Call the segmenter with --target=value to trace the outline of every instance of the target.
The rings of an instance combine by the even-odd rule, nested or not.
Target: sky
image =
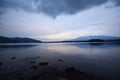
[[[115,36],[120,37],[120,0],[0,0],[0,36],[15,37],[28,37],[32,38],[46,41],[55,40],[66,40],[71,39],[82,36],[92,36],[96,35]]]

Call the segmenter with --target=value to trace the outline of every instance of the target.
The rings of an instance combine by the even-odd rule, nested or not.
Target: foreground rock
[[[76,67],[71,66],[73,67],[66,68],[66,72],[69,73],[74,73],[78,71],[74,68]]]
[[[40,58],[40,56],[35,56],[37,57],[28,57],[22,60],[25,60],[23,61],[30,60],[36,60]]]
[[[33,60],[27,62],[30,62],[28,63],[34,64],[37,62],[35,61],[31,61]]]
[[[11,59],[16,59],[16,57],[12,57]]]
[[[84,72],[78,70],[73,66],[71,67],[69,67],[65,69],[65,71],[67,74],[66,73],[67,80],[101,80],[103,79],[99,79],[94,76],[91,75]]]
[[[0,67],[2,65],[1,61],[0,63]]]
[[[37,65],[33,65],[29,68],[31,69],[35,69],[33,70],[38,69],[38,66]]]
[[[58,59],[59,62],[63,63],[63,60],[62,59]]]
[[[44,66],[48,65],[48,62],[41,62],[40,61],[39,66]]]

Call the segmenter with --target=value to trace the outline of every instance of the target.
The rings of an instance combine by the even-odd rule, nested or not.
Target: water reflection
[[[118,80],[120,79],[119,75],[120,75],[120,50],[120,45],[112,44],[100,44],[95,45],[87,43],[53,43],[55,44],[49,43],[42,43],[38,44],[21,44],[23,45],[17,44],[11,44],[0,47],[0,80],[1,78],[5,80],[9,79],[16,80],[20,79],[27,80],[32,80],[36,79],[49,80],[84,80],[84,78],[86,78],[85,80],[99,80],[96,78],[99,78],[101,80],[105,79],[106,80]],[[12,58],[15,57],[15,59]]]
[[[34,44],[0,44],[0,48],[6,48],[4,49],[11,48],[28,48],[38,46]]]
[[[72,43],[74,44],[69,44],[67,45],[71,45],[82,48],[102,48],[100,49],[105,48],[113,48],[111,47],[115,48],[113,47],[119,47],[120,45],[120,44],[114,43]]]
[[[65,54],[66,53],[71,54],[75,53],[74,54],[78,53],[82,54],[83,53],[94,53],[90,51],[96,51],[94,52],[99,53],[103,51],[101,50],[107,50],[105,51],[110,50],[114,50],[115,48],[115,50],[119,48],[120,48],[120,45],[111,43],[107,44],[109,43],[99,43],[101,44],[97,43],[93,43],[94,45],[89,44],[91,43],[67,43],[65,44],[63,43],[58,44],[60,43],[56,44],[51,44],[53,45],[49,44],[49,46],[46,46],[47,49],[59,52]]]
[[[56,44],[52,45],[54,44],[48,46],[47,49],[51,50],[49,51],[54,51],[62,55],[63,55],[65,56],[61,58],[64,58],[66,62],[67,60],[67,65],[73,64],[79,68],[80,69],[81,69],[86,72],[91,73],[95,75],[100,76],[103,78],[111,80],[117,80],[119,78],[120,72],[120,45],[116,44],[105,44],[95,45],[91,45],[88,43],[70,43],[68,44]],[[68,57],[65,57],[66,56]]]

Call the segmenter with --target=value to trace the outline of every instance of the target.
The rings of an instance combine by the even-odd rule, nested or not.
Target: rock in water
[[[63,60],[62,59],[58,59],[59,62],[63,63]]]
[[[40,62],[39,64],[40,66],[44,66],[48,65],[48,62]]]
[[[16,57],[12,57],[12,59],[16,59]]]
[[[37,65],[33,65],[29,68],[32,69],[38,69],[38,66]]]
[[[2,65],[1,61],[0,63],[0,67]]]
[[[36,61],[29,61],[29,63],[36,63]]]
[[[66,68],[66,72],[69,73],[74,73],[78,70],[74,69],[76,68],[72,66],[73,67]]]

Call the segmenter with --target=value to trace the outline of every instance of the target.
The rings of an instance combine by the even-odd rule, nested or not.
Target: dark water
[[[0,80],[99,80],[120,80],[120,45],[116,44],[99,44],[79,43],[41,43],[39,44],[0,44]],[[78,73],[79,73],[81,74],[78,75]],[[79,78],[78,76],[79,76],[81,77]]]

